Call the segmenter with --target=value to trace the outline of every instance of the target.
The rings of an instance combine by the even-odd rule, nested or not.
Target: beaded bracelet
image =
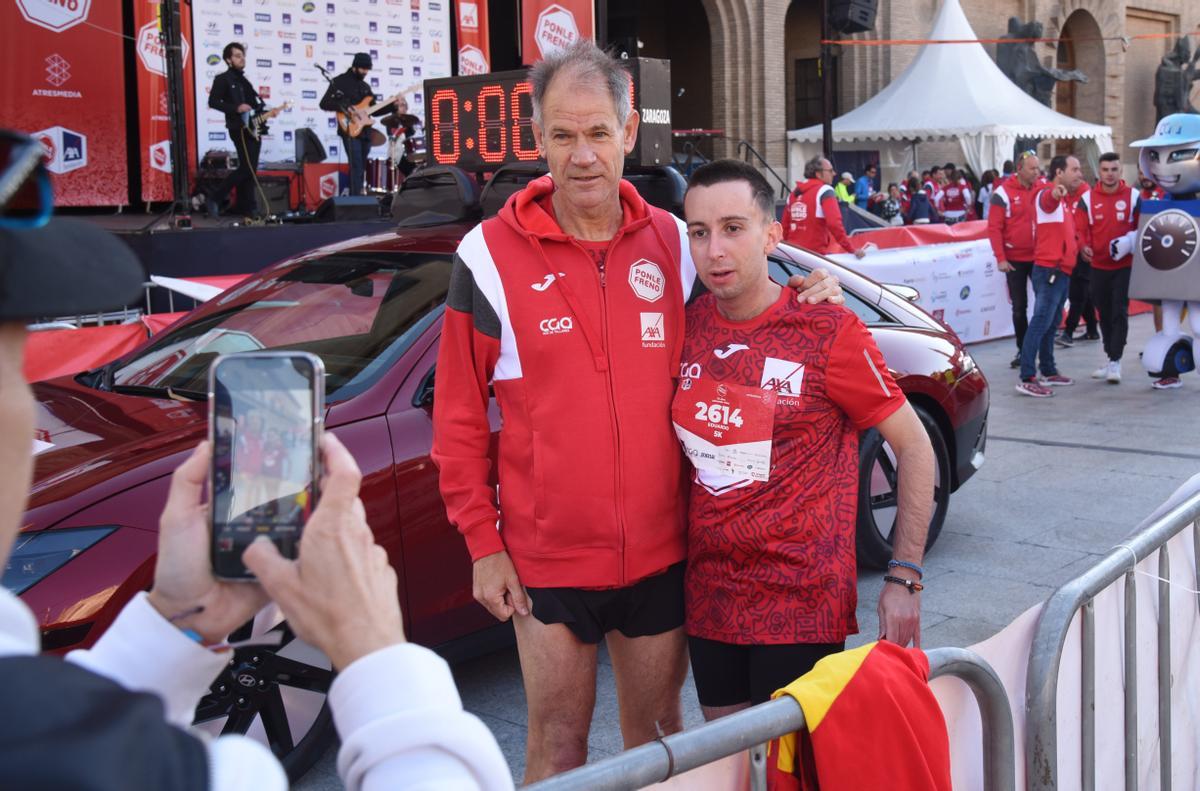
[[[920,578],[923,578],[924,571],[922,567],[916,564],[905,561],[892,559],[887,564],[889,569],[896,568],[903,568],[916,572]]]
[[[924,587],[922,583],[894,576],[890,575],[885,575],[883,579],[886,582],[900,585],[907,588],[910,594],[914,594],[923,590]]]

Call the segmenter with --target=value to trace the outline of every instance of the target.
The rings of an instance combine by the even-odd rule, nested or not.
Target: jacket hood
[[[550,199],[556,188],[550,175],[546,175],[532,181],[524,188],[511,196],[499,213],[499,218],[523,236],[543,240],[565,242],[571,238],[562,229],[553,213]],[[619,198],[622,210],[621,228],[619,234],[626,234],[643,226],[651,221],[649,206],[629,181],[622,179],[619,184]]]
[[[833,190],[833,185],[827,185],[821,180],[816,178],[812,178],[797,183],[797,189],[798,196],[807,196],[819,190],[823,187],[829,186]]]

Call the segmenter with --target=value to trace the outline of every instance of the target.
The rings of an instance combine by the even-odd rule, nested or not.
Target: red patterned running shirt
[[[893,414],[905,401],[864,323],[844,306],[802,304],[785,288],[777,302],[760,316],[742,323],[722,318],[710,293],[688,306],[685,350],[672,414],[676,432],[693,467],[688,524],[688,555],[686,577],[686,628],[689,635],[735,644],[833,643],[857,632],[855,542],[858,483],[858,434]]]

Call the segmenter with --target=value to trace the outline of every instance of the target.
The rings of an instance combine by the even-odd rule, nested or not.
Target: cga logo
[[[567,333],[573,330],[573,318],[568,316],[561,318],[553,318],[542,320],[539,325],[543,335],[547,335]]]
[[[695,380],[701,378],[702,368],[699,363],[680,363],[680,378],[687,380]]]
[[[170,140],[164,140],[149,146],[148,153],[150,166],[154,169],[166,173],[172,173],[172,166],[170,154]]]
[[[55,126],[33,133],[33,137],[41,142],[46,151],[47,167],[53,173],[64,174],[87,166],[87,141],[86,136],[59,126]]]
[[[26,21],[59,34],[87,20],[92,0],[16,0],[17,7]]]

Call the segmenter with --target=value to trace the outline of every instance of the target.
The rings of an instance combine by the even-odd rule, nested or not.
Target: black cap
[[[143,268],[130,248],[115,235],[81,220],[54,218],[46,226],[35,229],[0,229],[0,320],[24,320],[85,314],[118,308],[138,300],[145,280]]]
[[[352,68],[360,68],[369,70],[373,68],[373,65],[371,57],[368,53],[360,52],[354,54]]]

